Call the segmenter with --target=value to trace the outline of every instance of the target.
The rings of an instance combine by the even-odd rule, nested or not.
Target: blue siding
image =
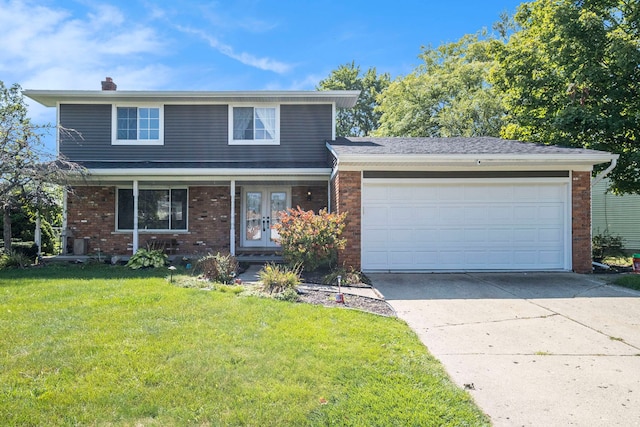
[[[164,105],[164,146],[111,145],[111,105],[88,105],[66,104],[60,106],[60,121],[62,126],[77,130],[83,136],[74,139],[66,137],[60,139],[60,152],[75,161],[153,161],[192,162],[196,161],[221,162],[273,161],[314,162],[324,165],[327,160],[325,141],[332,138],[332,105],[282,105],[280,111],[280,146],[228,145],[228,105]]]

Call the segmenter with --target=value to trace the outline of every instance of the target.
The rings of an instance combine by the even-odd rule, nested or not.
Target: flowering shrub
[[[289,209],[280,214],[280,223],[274,226],[280,236],[278,240],[282,247],[284,259],[290,265],[302,265],[305,271],[313,271],[322,266],[330,266],[336,264],[338,251],[345,248],[346,239],[340,237],[344,229],[346,213],[338,214],[329,213],[324,209],[315,214],[313,210],[305,211],[299,207],[295,209]]]

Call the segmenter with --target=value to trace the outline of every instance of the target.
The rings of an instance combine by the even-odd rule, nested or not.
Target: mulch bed
[[[328,271],[317,271],[315,272],[303,272],[302,279],[305,286],[305,290],[299,290],[300,301],[306,303],[326,306],[329,307],[342,307],[356,309],[388,317],[396,317],[396,313],[386,301],[379,299],[344,293],[344,303],[336,303],[336,291],[330,291],[320,288],[322,282]],[[363,283],[357,283],[342,287],[348,292],[348,288],[371,288],[370,285]],[[318,289],[314,289],[314,285],[318,285]]]
[[[336,292],[332,292],[320,289],[308,289],[299,290],[300,301],[306,303],[326,306],[329,307],[342,307],[356,309],[388,317],[396,317],[396,313],[386,301],[357,295],[348,294],[344,293],[344,303],[336,303]]]

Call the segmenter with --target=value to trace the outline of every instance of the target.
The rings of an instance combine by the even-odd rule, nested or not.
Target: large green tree
[[[542,143],[599,149],[621,154],[619,164],[611,174],[614,190],[620,193],[640,193],[640,2],[632,0],[539,0],[520,6],[514,18],[519,28],[497,54],[498,66],[492,71],[491,80],[504,93],[508,114],[502,133],[503,137]]]
[[[368,136],[378,127],[380,114],[374,110],[377,105],[376,97],[390,85],[390,77],[389,73],[377,74],[376,68],[372,67],[362,74],[360,67],[351,62],[340,66],[331,72],[329,76],[318,83],[317,90],[360,90],[361,94],[354,108],[348,109],[338,109],[336,120],[336,136]]]
[[[44,149],[43,138],[54,127],[50,125],[39,125],[32,123],[27,113],[27,109],[19,84],[7,87],[0,80],[0,207],[3,212],[3,230],[4,250],[11,250],[12,224],[12,213],[28,206],[33,209],[54,204],[48,183],[64,184],[70,171],[83,173],[83,169],[76,164],[48,152]],[[62,130],[71,134],[74,132]]]
[[[482,33],[465,36],[456,42],[441,45],[437,48],[423,48],[419,56],[423,62],[410,74],[394,81],[378,99],[380,104],[377,111],[381,113],[380,126],[375,133],[380,136],[425,136],[440,137],[463,136],[498,136],[504,111],[500,94],[488,82],[489,71],[494,64],[494,51],[501,41]]]

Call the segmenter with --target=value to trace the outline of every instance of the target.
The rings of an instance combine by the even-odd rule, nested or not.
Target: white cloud
[[[288,72],[292,67],[292,65],[269,58],[265,57],[260,58],[245,52],[236,53],[231,46],[221,42],[215,37],[201,30],[180,26],[176,26],[177,29],[185,33],[195,35],[208,42],[210,46],[224,55],[236,60],[246,65],[254,67],[262,70],[271,71],[280,74]]]
[[[123,63],[131,64],[128,71],[125,67],[119,67],[121,71],[130,72],[139,68],[135,56],[141,54],[162,55],[164,44],[154,29],[127,20],[123,12],[116,7],[104,4],[92,4],[92,9],[82,14],[61,8],[41,6],[28,1],[0,1],[0,47],[0,71],[8,83],[18,82],[24,87],[54,89],[99,89],[99,82],[117,66]],[[149,66],[148,60],[142,67]],[[147,75],[146,83],[151,80]]]

